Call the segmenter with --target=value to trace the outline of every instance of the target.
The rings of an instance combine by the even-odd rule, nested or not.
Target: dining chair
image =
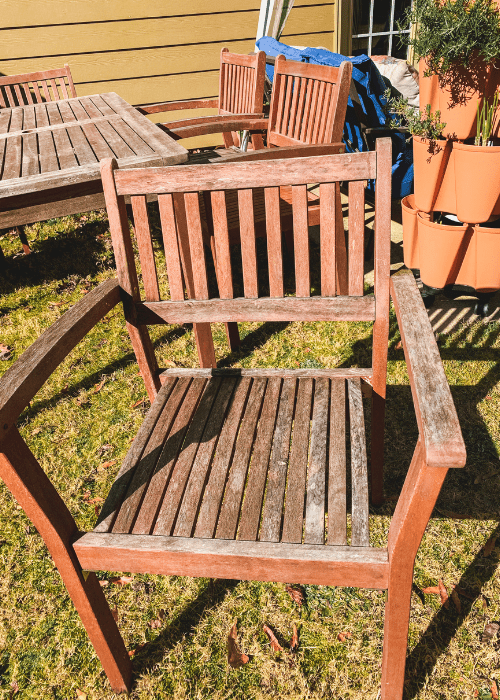
[[[111,159],[102,162],[101,170],[118,276],[101,284],[53,324],[0,379],[0,476],[44,538],[115,692],[131,690],[131,662],[94,571],[105,570],[387,589],[381,683],[382,700],[402,699],[414,560],[448,468],[464,466],[465,452],[458,420],[429,320],[411,271],[402,271],[390,278],[390,230],[391,141],[378,140],[375,152],[242,163],[119,170]],[[120,303],[151,405],[111,487],[92,531],[82,532],[15,426],[21,413],[56,367],[106,314]],[[230,321],[372,322],[372,363],[366,368],[307,369],[159,369],[147,327],[154,324],[211,323]],[[381,495],[389,318],[390,288],[401,334],[419,430],[417,445],[389,529],[386,545],[370,540],[369,485]],[[348,294],[337,296],[336,271],[335,188],[339,180],[347,183],[355,211],[364,204],[364,180],[375,178],[375,279],[373,295],[364,295],[362,280],[362,220],[354,214],[349,226]],[[278,200],[280,186],[293,187],[295,288],[285,294]],[[210,292],[198,192],[210,192],[222,275],[218,297]],[[306,190],[312,180],[320,184],[320,294],[311,295]],[[227,228],[224,192],[231,188],[239,193],[244,296],[236,297]],[[174,197],[184,199],[194,287],[193,299],[185,298]],[[267,207],[267,261],[256,255],[252,200],[257,189],[264,188]],[[147,198],[158,196],[166,260],[155,255],[148,218]],[[137,259],[126,215],[125,198],[130,196],[136,217]],[[169,293],[160,293],[156,267],[166,265]],[[364,417],[371,419],[371,448],[368,462]],[[259,271],[268,278],[269,291],[264,296],[258,286]],[[372,395],[365,407],[363,396]]]

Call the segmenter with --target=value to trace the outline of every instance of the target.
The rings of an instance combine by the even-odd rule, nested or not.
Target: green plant
[[[481,109],[478,103],[477,112],[477,132],[475,140],[475,145],[486,146],[492,145],[491,138],[494,126],[496,113],[499,105],[499,92],[496,92],[492,99],[492,104],[488,105],[488,100],[485,100]]]
[[[418,108],[410,106],[407,98],[400,97],[390,98],[390,91],[386,91],[385,95],[387,99],[387,110],[391,118],[390,123],[390,127],[403,126],[407,127],[411,135],[414,135],[434,141],[438,140],[442,138],[442,132],[447,123],[441,122],[441,111],[431,112],[431,107],[428,103],[422,113]]]
[[[415,26],[417,31],[403,34],[404,40],[413,48],[417,58],[425,57],[428,68],[427,74],[436,74],[443,76],[459,67],[473,68],[477,56],[489,63],[500,57],[500,15],[498,6],[491,0],[414,0],[413,4],[406,12],[402,21],[398,23],[401,31],[407,31],[409,26]]]

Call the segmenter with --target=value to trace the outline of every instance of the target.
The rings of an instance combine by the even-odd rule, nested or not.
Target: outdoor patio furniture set
[[[53,119],[49,103],[0,109],[0,124],[6,134],[15,115],[40,114],[49,121],[32,137],[19,115],[15,134],[0,141],[5,149],[16,138],[26,153],[51,139],[58,150],[64,134],[73,144],[77,165],[39,153],[40,170],[20,163],[10,182],[20,188],[8,221],[26,223],[20,198],[35,189],[60,213],[67,213],[79,197],[105,197],[118,277],[99,285],[48,329],[5,374],[0,383],[0,475],[45,540],[115,692],[130,690],[132,664],[94,571],[106,570],[387,589],[381,698],[402,698],[414,559],[448,469],[465,465],[464,442],[434,336],[412,273],[404,270],[390,278],[391,143],[381,138],[371,153],[345,154],[340,140],[350,81],[350,63],[337,69],[277,60],[269,118],[262,113],[264,55],[239,57],[222,51],[219,101],[160,104],[135,110],[114,94],[58,100],[59,121]],[[83,534],[16,427],[19,416],[49,376],[81,339],[116,305],[123,304],[126,323],[151,405],[91,531]],[[231,345],[238,345],[237,323],[249,321],[373,321],[373,350],[371,367],[344,369],[217,369],[210,323],[225,323]],[[408,367],[419,433],[414,455],[392,519],[386,548],[370,546],[369,503],[382,503],[384,424],[390,295],[394,302]],[[161,370],[148,331],[149,325],[193,323],[201,368]],[[373,295],[364,292],[365,181],[375,179],[375,281]],[[205,164],[177,143],[183,137],[222,131],[226,148]],[[151,201],[158,203],[170,294],[161,296],[148,212]],[[183,107],[214,106],[220,110],[216,116],[153,126],[144,115]],[[320,225],[320,291],[312,294],[310,224]],[[283,233],[294,268],[294,289],[285,288]],[[371,459],[368,465],[363,396],[371,399]],[[349,227],[344,233],[339,183],[348,187]],[[250,131],[253,151],[236,153],[241,129]],[[135,256],[126,209],[130,202],[139,260]],[[257,255],[257,236],[266,237],[267,263]],[[231,256],[231,246],[241,246],[241,274]],[[210,256],[216,273],[216,292],[208,279]],[[81,194],[82,183],[90,183],[91,194]],[[319,185],[319,196],[309,191],[310,184]],[[132,152],[118,153],[118,141]]]

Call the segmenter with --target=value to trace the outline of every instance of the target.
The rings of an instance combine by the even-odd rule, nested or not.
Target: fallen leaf
[[[158,614],[158,618],[154,619],[149,622],[149,626],[153,629],[157,629],[161,626],[163,621],[165,617],[165,612],[162,608]]]
[[[500,627],[498,623],[493,622],[486,625],[481,638],[481,642],[487,642],[493,639],[497,634]]]
[[[92,393],[96,394],[97,393],[99,392],[104,385],[106,381],[106,378],[99,383],[99,384],[95,386]]]
[[[11,689],[9,693],[9,698],[11,698],[19,691],[19,687],[17,681],[13,681],[11,684]]]
[[[110,460],[108,461],[107,461],[98,466],[98,471],[101,471],[106,469],[116,464],[117,462],[117,460]]]
[[[87,694],[77,688],[76,691],[76,696],[78,700],[86,700],[87,698]]]
[[[456,608],[458,614],[460,615],[461,613],[461,604],[458,593],[457,594],[456,588],[453,588],[451,592],[451,597]]]
[[[131,407],[133,409],[139,406],[140,405],[145,403],[146,399],[144,398],[142,398],[134,403]]]
[[[104,499],[98,496],[96,496],[96,497],[88,499],[88,503],[91,504],[101,503],[104,502]]]
[[[112,608],[111,611],[113,618],[118,625],[119,618],[118,620],[118,608],[116,605],[115,608]]]
[[[77,398],[76,401],[77,405],[81,406],[85,405],[89,403],[89,401],[88,397],[83,397],[81,398]]]
[[[42,431],[42,428],[38,427],[34,429],[31,434],[34,436],[38,434]]]
[[[439,579],[438,584],[439,592],[441,599],[441,604],[446,608],[450,607],[449,606],[449,599],[448,601],[449,596],[446,588],[443,583],[441,579]]]
[[[128,654],[130,658],[131,657],[133,656],[141,650],[146,646],[146,643],[142,643],[132,650],[129,650]]]
[[[305,600],[305,592],[302,586],[287,584],[286,586],[286,590],[294,602],[300,607],[302,606]]]
[[[11,348],[8,346],[2,343],[0,343],[0,360],[6,360],[10,359],[11,355]]]
[[[440,591],[439,587],[435,586],[436,587],[429,587],[422,589],[422,592],[426,594],[431,594],[440,595]]]
[[[494,534],[488,539],[483,548],[483,557],[486,557],[490,556],[493,551],[494,550],[497,538],[497,534]]]
[[[62,306],[65,302],[52,302],[52,301],[48,303],[49,308],[50,307],[58,307]]]
[[[100,511],[100,507],[97,505],[95,505],[94,510],[96,516],[99,516]]]
[[[114,584],[121,585],[126,585],[132,583],[133,579],[133,577],[123,576],[121,577],[116,577],[110,578],[110,582]]]
[[[248,663],[249,657],[240,651],[237,641],[237,624],[235,621],[230,631],[227,640],[228,663],[233,668],[238,668]]]
[[[299,639],[298,632],[297,628],[295,624],[293,624],[293,631],[292,638],[290,642],[290,647],[291,651],[296,651],[299,645]]]
[[[498,691],[498,687],[497,682],[493,679],[491,686],[490,691],[491,689],[491,694],[492,700],[498,700],[499,696]]]
[[[91,494],[90,491],[86,490],[82,496],[82,499],[86,501],[90,498]]]
[[[102,587],[107,587],[109,585],[109,581],[105,579],[101,579],[100,581],[99,579],[99,585]]]
[[[337,639],[342,642],[351,637],[353,635],[349,632],[341,632],[337,635]]]
[[[395,348],[397,350],[401,350],[402,348],[402,342],[401,340],[396,343]]]
[[[268,636],[272,649],[276,652],[283,651],[283,649],[279,643],[273,631],[264,623],[263,628],[264,633]]]

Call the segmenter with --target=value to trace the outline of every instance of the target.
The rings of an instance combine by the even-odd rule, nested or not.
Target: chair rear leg
[[[398,570],[398,566],[393,564],[390,576],[385,614],[382,671],[381,700],[401,700],[403,694],[410,611],[413,569],[402,568]]]

